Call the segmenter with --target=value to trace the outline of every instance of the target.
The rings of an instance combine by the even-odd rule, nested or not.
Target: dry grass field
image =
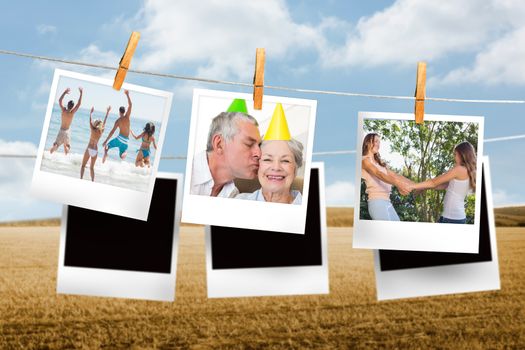
[[[376,302],[372,252],[351,248],[351,228],[329,228],[330,295],[245,298],[207,300],[206,295],[204,237],[203,227],[182,227],[175,303],[60,295],[55,294],[59,237],[59,227],[2,227],[0,231],[0,349],[131,348],[135,349],[168,348],[210,349],[215,348],[285,349],[331,348],[448,348],[452,349],[525,348],[525,228],[497,228],[502,287],[501,291],[422,298],[383,302]]]
[[[496,208],[495,212],[496,226],[513,227],[517,226],[521,227],[525,227],[525,207],[509,207],[505,208]],[[327,207],[327,223],[329,227],[352,227],[353,225],[354,208],[350,207]],[[26,221],[0,222],[0,227],[41,226],[55,226],[60,225],[60,218],[49,218],[51,219],[30,220]],[[202,225],[184,224],[182,226],[198,227]]]
[[[495,212],[496,226],[502,226],[512,227],[514,226],[525,227],[525,207],[521,206],[522,207],[516,207],[496,208]]]
[[[522,206],[518,207],[495,208],[495,218],[497,226],[508,227],[525,227],[525,207]],[[353,226],[353,222],[354,208],[346,207],[327,207],[327,220],[328,226],[335,227],[348,227]]]

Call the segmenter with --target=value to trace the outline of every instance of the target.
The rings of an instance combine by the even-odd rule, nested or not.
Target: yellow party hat
[[[284,140],[286,141],[291,139],[291,137],[286,119],[283,108],[281,103],[278,103],[276,106],[271,120],[267,131],[264,137],[264,140]]]

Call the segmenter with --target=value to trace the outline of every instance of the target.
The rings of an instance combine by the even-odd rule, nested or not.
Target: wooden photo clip
[[[264,76],[265,54],[265,48],[257,48],[256,51],[255,72],[253,82],[254,87],[253,94],[254,105],[254,109],[258,110],[262,110],[262,104],[264,85]]]
[[[119,67],[115,76],[113,88],[118,91],[120,90],[125,78],[130,65],[131,60],[133,56],[140,38],[140,32],[132,32],[124,53],[119,63]]]
[[[416,124],[423,124],[424,114],[425,90],[426,80],[426,62],[418,62],[417,71],[416,81],[415,100],[415,118]]]

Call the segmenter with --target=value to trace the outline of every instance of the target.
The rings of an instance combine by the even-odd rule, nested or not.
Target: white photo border
[[[133,218],[146,221],[152,196],[153,189],[162,152],[172,101],[172,93],[131,84],[124,83],[122,88],[135,92],[157,96],[165,98],[164,113],[162,117],[162,125],[157,144],[157,152],[152,164],[149,185],[146,192],[137,191],[96,182],[84,181],[79,178],[74,178],[41,170],[41,166],[54,103],[56,99],[58,83],[61,77],[65,77],[87,81],[111,87],[113,82],[107,79],[59,69],[55,70],[41,136],[31,184],[31,195],[38,198],[51,201]]]
[[[161,301],[174,301],[176,282],[180,224],[182,201],[182,188],[183,174],[175,173],[157,172],[157,179],[172,179],[177,181],[172,250],[170,273],[158,273],[138,271],[86,268],[65,266],[65,253],[68,206],[64,204],[61,223],[59,255],[57,278],[57,294],[87,295],[91,296],[125,298]]]
[[[384,300],[462,293],[496,290],[500,289],[500,280],[493,203],[489,158],[485,156],[483,160],[483,179],[485,186],[488,216],[491,254],[492,260],[484,262],[477,262],[449,265],[385,271],[380,270],[379,250],[374,250],[374,259],[376,282],[377,300]]]
[[[356,182],[354,220],[353,248],[400,250],[429,251],[468,253],[478,253],[480,217],[480,208],[481,186],[476,186],[475,197],[475,211],[474,224],[462,225],[443,223],[401,222],[374,220],[360,220],[360,213],[361,151],[364,134],[363,125],[364,119],[403,120],[414,120],[412,113],[358,112],[358,133],[356,151]],[[481,169],[482,164],[484,125],[484,117],[453,115],[439,115],[425,114],[426,121],[471,122],[478,123],[477,169]],[[481,171],[477,171],[476,184],[481,182]]]
[[[311,169],[319,169],[319,187],[321,242],[322,264],[317,266],[307,266],[259,268],[217,269],[212,269],[211,232],[210,226],[206,226],[205,231],[206,259],[207,285],[208,298],[252,297],[263,296],[329,294],[329,281],[328,258],[326,212],[325,195],[324,162],[313,162]]]
[[[263,104],[268,103],[281,103],[291,105],[299,105],[308,106],[310,110],[308,129],[308,141],[304,148],[304,174],[302,203],[297,205],[263,202],[239,199],[214,197],[190,194],[193,159],[195,155],[195,139],[197,133],[200,97],[216,97],[232,100],[236,98],[245,99],[247,103],[253,103],[253,96],[249,94],[200,89],[194,89],[186,168],[186,176],[184,190],[184,200],[182,216],[182,222],[188,223],[254,229],[288,233],[304,234],[312,157],[317,101],[265,95]],[[267,220],[270,216],[273,220]]]

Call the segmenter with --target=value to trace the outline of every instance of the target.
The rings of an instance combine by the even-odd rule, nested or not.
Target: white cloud
[[[508,192],[502,189],[495,189],[493,192],[493,198],[494,206],[497,207],[502,207],[506,206],[519,204],[523,202],[521,201],[520,203],[519,196]]]
[[[122,55],[110,50],[106,51],[101,49],[98,45],[91,43],[74,55],[62,57],[65,60],[75,61],[85,63],[95,64],[113,67],[117,67]],[[36,61],[36,65],[38,68],[47,70],[52,69],[57,69],[72,70],[83,73],[91,74],[108,79],[113,79],[115,75],[115,70],[104,70],[100,68],[62,63],[45,61]],[[43,86],[47,84],[50,88],[51,81],[48,80],[40,82],[40,91],[44,90]]]
[[[478,54],[472,67],[461,67],[450,72],[442,79],[438,79],[436,82],[444,84],[459,84],[467,82],[494,84],[525,84],[525,67],[522,65],[525,60],[525,25],[523,27],[511,32],[492,43],[484,50]]]
[[[0,158],[0,221],[6,221],[52,217],[59,217],[61,205],[40,201],[35,199],[30,196],[30,187],[35,160],[34,158]],[[16,141],[7,141],[0,139],[0,154],[5,155],[11,155],[15,154],[26,155],[35,155],[37,152],[37,146],[30,142]]]
[[[315,49],[319,42],[323,40],[316,27],[295,23],[292,19],[284,1],[274,0],[259,2],[226,0],[220,2],[211,0],[201,1],[197,7],[192,1],[162,1],[147,1],[141,11],[144,17],[140,31],[142,44],[146,50],[138,60],[137,65],[140,69],[157,71],[172,68],[182,64],[196,64],[196,76],[217,79],[226,79],[230,78],[248,80],[253,76],[255,47],[265,47],[268,56],[274,59],[287,59],[305,49]]]
[[[326,196],[326,200],[327,206],[353,206],[355,202],[355,186],[352,182],[346,181],[337,181],[325,187]]]
[[[326,51],[323,62],[329,66],[342,66],[355,65],[372,66],[384,64],[412,64],[419,60],[432,60],[441,58],[450,53],[466,52],[480,48],[483,44],[496,31],[500,29],[497,14],[492,11],[487,11],[488,6],[474,0],[458,1],[434,1],[398,0],[394,4],[382,11],[376,13],[369,17],[362,17],[358,22],[354,30],[349,33],[345,47]]]
[[[471,55],[474,61],[439,77],[429,78],[429,85],[433,84],[475,82],[494,84],[498,83],[525,84],[525,70],[522,63],[525,58],[525,2],[518,0],[495,0],[480,2],[476,0],[456,1],[452,0],[438,1],[398,0],[385,9],[367,17],[362,17],[354,28],[350,30],[344,45],[328,45],[320,54],[323,65],[328,68],[355,66],[402,65],[413,65],[420,60],[434,62],[447,59],[452,55]]]
[[[32,177],[33,168],[35,159],[31,158],[0,158],[0,220],[5,220],[10,218],[13,214],[11,206],[15,205],[21,206],[29,204],[32,200],[29,195],[29,190]],[[37,151],[37,147],[33,143],[17,141],[11,142],[0,139],[0,154],[5,155],[21,154],[22,155],[36,155]]]
[[[94,63],[111,66],[116,66],[120,60],[121,56],[112,51],[105,51],[101,50],[98,46],[94,44],[90,44],[90,45],[80,51],[78,59],[87,62]]]
[[[53,26],[54,25],[41,24],[36,27],[37,31],[40,35],[52,34],[56,34],[57,32],[57,27]]]

